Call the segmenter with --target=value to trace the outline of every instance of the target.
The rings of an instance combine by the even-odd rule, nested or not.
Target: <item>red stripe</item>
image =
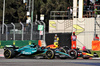
[[[5,55],[0,55],[0,56],[4,56]]]

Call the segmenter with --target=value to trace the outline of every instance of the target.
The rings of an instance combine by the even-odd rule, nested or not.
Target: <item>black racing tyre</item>
[[[70,55],[72,59],[77,59],[78,55],[77,57],[77,51],[73,49],[69,50],[68,54]]]
[[[61,50],[60,48],[60,51],[66,53],[66,51],[63,47]]]
[[[66,51],[67,55],[69,53],[67,52],[71,49],[67,46],[63,46],[63,47]]]
[[[89,56],[85,56],[84,54],[83,59],[89,59],[91,57]]]
[[[94,57],[99,57],[97,53],[95,52],[93,53]]]
[[[8,59],[15,57],[15,53],[13,49],[5,49],[4,52],[4,57]]]
[[[91,54],[91,51],[89,50],[87,50],[87,53]]]
[[[46,58],[50,59],[54,59],[55,58],[55,54],[53,50],[49,49],[50,50],[47,50],[45,54]]]
[[[63,47],[66,51],[70,49],[68,46],[63,46]]]
[[[60,48],[60,52],[66,53],[66,51],[63,47],[61,50]],[[63,54],[59,54],[59,57],[61,59],[66,59],[67,58],[65,54],[65,57],[60,57],[60,55],[61,55]]]
[[[91,54],[91,51],[89,50],[85,50],[87,51],[82,51],[90,54]]]

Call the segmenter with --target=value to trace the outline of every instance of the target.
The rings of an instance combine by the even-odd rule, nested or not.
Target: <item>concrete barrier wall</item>
[[[72,27],[73,23],[73,20],[49,20],[49,33],[61,33],[72,32],[72,31],[73,25]]]
[[[11,40],[7,41],[0,41],[0,48],[2,48],[6,45],[14,45],[20,47],[22,47],[26,45],[31,45],[29,44],[35,43],[37,45],[38,44],[38,40],[26,40],[22,41],[20,40],[12,41],[14,40]]]
[[[92,49],[92,42],[94,35],[94,25],[95,19],[93,18],[75,18],[72,20],[49,20],[49,33],[64,33],[71,32],[75,32],[77,36],[77,47],[82,48],[84,46],[86,46],[86,48],[91,49]],[[100,29],[97,25],[96,28],[98,32],[97,34],[99,34],[100,32],[99,28]],[[100,17],[99,19],[98,17],[97,22],[99,22],[100,25]],[[100,35],[99,36],[100,38]]]
[[[98,24],[97,26],[96,24],[96,32],[100,38],[100,18],[97,18],[96,20]],[[99,26],[98,27],[98,25],[99,25]]]
[[[76,18],[74,19],[73,20],[73,32],[75,32],[77,36],[77,47],[82,48],[84,46],[86,46],[86,48],[91,49],[92,47],[92,42],[94,35],[94,20],[95,22],[94,18]]]

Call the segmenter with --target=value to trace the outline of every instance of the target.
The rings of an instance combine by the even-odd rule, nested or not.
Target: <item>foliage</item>
[[[35,1],[34,4],[34,22],[35,20],[35,15],[38,15],[38,20],[40,15],[40,14],[44,14],[45,16],[45,21],[47,25],[48,23],[48,22],[50,15],[50,11],[66,11],[68,6],[72,6],[73,2],[72,1],[74,0],[33,0]],[[25,5],[24,3],[23,5],[23,0],[4,0],[6,1],[5,4],[6,2],[5,11],[5,22],[9,23],[14,22],[19,22],[20,21],[25,22],[27,17],[26,18],[26,13],[27,11]],[[2,22],[3,10],[3,0],[0,0],[0,22]]]
[[[5,22],[9,23],[14,22],[19,22],[19,20],[25,21],[26,15],[25,5],[23,4],[23,0],[5,0]],[[0,21],[2,21],[3,11],[3,0],[0,0]]]

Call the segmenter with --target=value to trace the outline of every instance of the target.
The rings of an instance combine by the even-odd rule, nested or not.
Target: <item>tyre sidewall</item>
[[[71,57],[71,52],[72,52],[76,53],[74,54],[75,56],[70,58],[75,59],[79,56],[77,56],[78,54],[76,50],[72,49],[71,50],[70,49],[68,53]]]
[[[46,58],[50,59],[54,59],[55,58],[55,54],[53,50],[49,49],[50,50],[47,50],[45,54]],[[47,52],[50,51],[52,54],[52,56],[50,57],[47,56]]]
[[[4,53],[7,51],[11,52],[10,53],[9,57],[4,57],[8,59],[15,57],[15,53],[13,49],[6,49],[5,48]]]

